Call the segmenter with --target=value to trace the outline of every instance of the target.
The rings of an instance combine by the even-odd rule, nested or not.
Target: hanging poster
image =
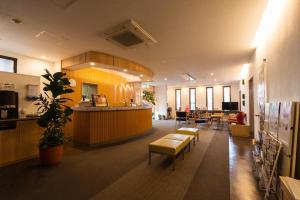
[[[288,147],[290,146],[290,143],[292,134],[292,130],[291,128],[293,124],[293,119],[294,113],[293,115],[294,106],[292,102],[282,102],[280,106],[279,125],[278,136],[279,140],[283,143]],[[290,149],[289,147],[288,149]]]
[[[260,116],[259,122],[260,126],[260,130],[264,130],[265,111],[265,93],[266,89],[265,80],[265,65],[264,62],[261,66],[258,76],[258,89],[257,87],[258,95],[258,104]]]
[[[270,103],[269,112],[269,132],[277,138],[278,136],[279,119],[279,115],[280,103],[278,102],[274,102],[276,103]]]
[[[265,116],[264,125],[264,129],[267,133],[269,130],[269,125],[270,111],[270,103],[265,103]]]

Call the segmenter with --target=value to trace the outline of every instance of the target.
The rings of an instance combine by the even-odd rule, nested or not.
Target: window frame
[[[17,58],[7,56],[1,55],[0,54],[0,58],[13,61],[14,63],[14,67],[13,72],[3,71],[0,72],[16,73],[17,73]]]
[[[178,111],[180,109],[177,109],[177,91],[180,91],[180,107],[178,108],[181,108],[181,102],[182,104],[181,97],[181,89],[175,89],[175,111]]]
[[[231,86],[223,86],[223,102],[225,102],[224,90],[225,88],[229,88],[229,102],[231,102]]]
[[[191,107],[191,90],[195,90],[195,104],[194,102],[195,106],[195,109],[193,110],[196,110],[196,95],[197,93],[196,88],[189,88],[189,109],[192,110]]]
[[[212,88],[210,89],[212,89],[212,107],[211,111],[213,111],[214,107],[214,88],[213,87],[206,87],[206,106],[208,111],[209,111],[208,104],[208,91],[207,93],[208,89]]]

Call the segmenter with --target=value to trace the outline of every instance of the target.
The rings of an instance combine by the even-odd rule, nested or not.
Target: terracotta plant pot
[[[63,153],[63,145],[58,145],[60,146],[50,147],[49,147],[45,149],[39,149],[40,156],[40,160],[42,165],[54,165],[60,163],[62,159]]]

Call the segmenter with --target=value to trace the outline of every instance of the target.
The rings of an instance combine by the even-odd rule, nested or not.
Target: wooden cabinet
[[[36,120],[27,120],[23,121],[17,121],[17,128],[8,130],[0,130],[0,166],[3,166],[38,156],[38,149],[39,139],[41,135],[43,130],[37,125]]]

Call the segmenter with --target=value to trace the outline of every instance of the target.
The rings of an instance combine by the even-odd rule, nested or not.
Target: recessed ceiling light
[[[167,81],[167,78],[164,78],[165,81]]]
[[[129,71],[127,69],[123,69],[124,73],[125,72]]]
[[[46,59],[47,57],[43,55],[42,57],[41,55],[41,59]]]
[[[141,74],[140,73],[140,77],[143,77],[145,75]]]
[[[147,80],[147,82],[150,82],[150,80]]]
[[[214,76],[214,73],[210,73],[211,76]]]
[[[215,83],[217,80],[218,79],[214,79]]]
[[[93,62],[88,63],[93,66],[96,64]]]
[[[22,24],[23,23],[22,20],[16,18],[12,18],[11,21],[12,23],[17,24]]]

